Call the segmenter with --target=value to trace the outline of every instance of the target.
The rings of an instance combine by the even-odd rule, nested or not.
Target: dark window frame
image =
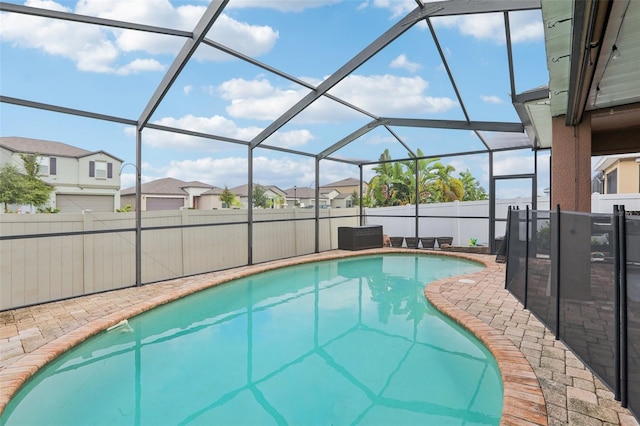
[[[618,179],[617,177],[618,173],[618,169],[617,168],[606,174],[606,194],[617,194],[617,183]]]

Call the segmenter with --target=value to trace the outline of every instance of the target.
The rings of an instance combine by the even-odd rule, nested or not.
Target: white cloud
[[[392,13],[391,19],[396,18],[404,16],[417,7],[417,3],[413,0],[373,0],[373,5],[376,7],[390,10]]]
[[[390,63],[390,67],[393,68],[405,69],[410,72],[413,73],[420,69],[422,66],[419,64],[408,60],[405,54],[402,54],[397,57]]]
[[[497,96],[493,95],[490,96],[486,95],[481,95],[481,99],[485,102],[487,103],[500,104],[505,102]]]
[[[372,136],[366,135],[363,138],[363,142],[368,145],[386,145],[394,143],[397,143],[397,139],[390,135],[383,136],[378,134]]]
[[[2,29],[0,39],[24,48],[37,49],[51,55],[64,57],[74,62],[80,71],[125,75],[149,71],[161,71],[166,68],[159,59],[136,57],[127,64],[121,64],[123,53],[135,52],[139,55],[175,55],[185,42],[184,38],[138,31],[110,28],[12,13],[1,13],[0,18]],[[25,4],[29,6],[86,15],[186,30],[192,30],[204,12],[205,6],[184,5],[175,7],[167,0],[149,0],[132,2],[128,0],[83,0],[78,2],[75,11],[52,1],[28,0]],[[215,23],[209,36],[233,48],[251,56],[258,56],[271,50],[278,39],[278,32],[267,26],[259,26],[241,22],[222,14]],[[228,61],[234,58],[207,46],[198,49],[194,57],[198,60]]]
[[[163,71],[166,67],[154,59],[136,59],[126,65],[115,70],[115,72],[120,75],[138,74],[138,73],[146,71]]]
[[[220,93],[222,98],[232,101],[226,109],[230,116],[241,118],[248,118],[260,120],[272,120],[278,117],[299,100],[307,91],[307,89],[296,89],[298,90],[276,88],[266,79],[255,80],[235,79],[231,79],[221,84],[215,91]]]
[[[164,169],[155,167],[151,164],[143,161],[142,166],[141,180],[143,184],[144,183],[158,179],[166,177],[163,173],[164,173]],[[122,172],[120,176],[121,184],[122,189],[134,187],[136,183],[136,174],[132,172],[133,173],[126,173]],[[123,166],[122,170],[128,170],[130,166],[127,167]]]
[[[183,87],[183,92],[186,94],[184,95],[189,95],[193,89],[193,86],[191,85],[187,85]]]
[[[122,173],[120,176],[121,188],[123,189],[132,187],[135,185],[135,181],[136,177],[135,173]]]
[[[295,130],[284,132],[277,132],[270,137],[266,143],[269,144],[273,144],[279,147],[293,148],[298,147],[304,146],[310,141],[314,139],[313,134],[309,130],[304,129],[300,130]]]
[[[152,122],[155,124],[241,140],[249,142],[264,129],[257,127],[239,127],[233,121],[221,116],[203,117],[189,114],[179,118],[165,117]],[[221,151],[229,148],[232,143],[205,138],[196,137],[188,135],[151,129],[146,129],[143,134],[143,143],[148,146],[161,149],[199,150],[210,151]],[[269,143],[274,143],[278,146],[288,148],[304,146],[314,138],[313,134],[304,128],[300,130],[284,131],[277,132],[269,139]],[[135,133],[134,129],[127,127],[124,132],[130,136]]]
[[[438,113],[450,110],[456,106],[458,102],[446,97],[432,97],[425,94],[429,86],[428,82],[420,77],[400,77],[386,74],[366,76],[358,75],[350,75],[328,92],[374,114],[394,116],[406,113]],[[307,88],[277,88],[265,79],[254,80],[232,79],[218,86],[214,92],[220,94],[222,98],[231,101],[226,110],[234,118],[266,120],[274,120],[309,92]],[[297,123],[319,123],[348,120],[358,115],[353,111],[337,107],[335,102],[322,98],[315,102],[297,118]]]
[[[513,13],[509,14],[512,43],[517,43],[544,40],[544,29],[539,11],[525,11],[523,12]]]
[[[440,26],[450,28],[456,28],[461,34],[473,37],[479,40],[488,40],[500,44],[505,43],[505,35],[503,14],[497,13],[492,13],[490,14],[481,14],[438,17],[433,19],[434,26]],[[539,11],[521,12],[509,14],[512,42],[517,43],[529,41],[541,40],[544,38],[543,27]]]
[[[494,176],[501,176],[518,174],[529,173],[533,173],[533,160],[531,156],[520,156],[516,154],[506,155],[508,154],[503,154],[503,155],[494,157],[493,170]],[[484,168],[487,173],[487,181],[488,179],[488,163]]]
[[[363,10],[367,8],[368,8],[369,5],[367,1],[364,1],[360,3],[356,9],[357,10]]]
[[[276,90],[267,79],[253,80],[249,80],[238,78],[226,81],[217,88],[223,98],[230,100],[240,98],[245,98],[250,96],[263,97],[269,96],[278,91]]]
[[[270,27],[266,26],[251,25],[247,23],[237,21],[222,13],[210,31],[207,37],[217,41],[226,46],[250,56],[255,57],[268,53],[274,46],[279,37],[279,33]],[[196,53],[195,58],[199,60],[228,60],[233,59],[228,55],[224,54],[213,48],[200,48]]]
[[[206,8],[202,6],[186,5],[174,7],[166,0],[148,0],[133,3],[135,8],[129,0],[118,0],[106,2],[102,0],[85,0],[79,13],[85,12],[92,15],[110,19],[117,19],[191,31],[200,19]],[[207,36],[235,49],[251,56],[258,56],[271,50],[278,38],[278,32],[267,26],[252,25],[234,20],[225,14],[221,14]],[[184,38],[127,30],[113,30],[117,45],[124,52],[143,51],[153,54],[176,54],[185,42]],[[215,49],[204,46],[199,48],[194,57],[199,60],[227,61],[233,58]]]
[[[231,187],[240,185],[246,183],[247,165],[247,158],[238,157],[216,158],[207,157],[194,160],[171,161],[166,167],[163,172],[163,176],[170,176],[180,180],[189,181],[195,180],[221,187],[227,186]]]
[[[1,27],[0,40],[10,42],[19,47],[38,49],[50,55],[66,57],[74,61],[80,70],[99,72],[115,72],[110,64],[118,57],[118,50],[112,43],[104,38],[104,32],[99,27],[12,13],[2,13],[0,17]],[[26,3],[27,6],[43,8],[59,11],[69,12],[70,10],[54,2],[48,1],[43,2],[31,0]]]
[[[255,127],[240,128],[233,121],[221,116],[216,115],[211,117],[196,116],[189,114],[179,118],[165,117],[153,122],[156,124],[162,125],[222,136],[245,140],[249,140],[256,136],[262,129]],[[186,144],[187,149],[191,143],[195,144],[194,148],[196,147],[201,148],[203,141],[207,146],[213,142],[206,140],[197,140],[187,135],[177,134],[169,137],[177,142]],[[161,140],[167,140],[166,137]],[[168,132],[160,132],[164,134]]]
[[[385,74],[387,75],[373,75],[369,76],[351,75],[331,90],[332,94],[342,98],[355,105],[379,115],[395,116],[406,113],[416,114],[425,113],[433,114],[448,111],[456,106],[457,102],[450,98],[426,96],[425,93],[429,86],[428,82],[420,77],[401,77]]]
[[[247,158],[241,157],[213,158],[207,157],[194,160],[171,161],[164,170],[164,175],[187,181],[196,180],[211,184],[220,187],[227,186],[231,188],[247,183]],[[314,180],[315,172],[315,161],[310,158],[299,159],[286,157],[277,159],[260,156],[255,156],[253,160],[254,181],[263,185],[275,185],[284,190],[294,185],[303,186],[308,186],[310,182]]]

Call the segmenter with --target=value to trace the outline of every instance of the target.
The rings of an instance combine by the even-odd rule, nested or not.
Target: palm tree
[[[387,148],[381,155],[379,159],[382,162],[372,169],[377,172],[369,183],[369,189],[374,206],[389,206],[398,205],[402,199],[400,196],[403,191],[403,173],[402,164],[395,162],[391,162],[391,157]]]
[[[468,168],[465,172],[459,172],[460,180],[462,183],[464,191],[464,195],[462,201],[486,200],[488,198],[485,190],[480,184],[475,177],[473,177],[471,173]]]
[[[419,160],[408,160],[401,162],[406,168],[405,175],[404,173],[405,185],[408,188],[407,199],[408,204],[416,204],[416,197],[418,203],[426,203],[431,195],[430,188],[430,184],[433,178],[433,171],[434,163],[440,160],[437,158],[422,158],[424,155],[422,151],[418,148],[417,153]],[[416,192],[416,166],[418,171],[418,186]]]

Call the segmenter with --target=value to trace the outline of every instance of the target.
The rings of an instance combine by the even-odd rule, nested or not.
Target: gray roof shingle
[[[90,151],[70,145],[59,142],[11,136],[13,137],[0,137],[0,146],[17,153],[39,154],[43,155],[65,157],[78,158],[93,154],[97,152],[102,152],[118,161],[122,160],[104,151]]]
[[[168,195],[179,195],[183,196],[188,193],[183,188],[189,187],[217,189],[214,186],[198,181],[185,182],[174,178],[168,177],[169,178],[164,178],[145,183],[141,185],[141,193],[145,194]],[[135,194],[135,186],[121,190],[121,195],[126,195]]]

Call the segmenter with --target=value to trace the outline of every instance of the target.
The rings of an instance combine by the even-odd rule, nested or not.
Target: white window
[[[96,161],[95,164],[95,178],[100,179],[106,179],[107,177],[107,162],[100,161]]]
[[[39,170],[38,174],[42,176],[47,176],[50,174],[49,169],[50,160],[49,157],[38,157],[38,162]]]

